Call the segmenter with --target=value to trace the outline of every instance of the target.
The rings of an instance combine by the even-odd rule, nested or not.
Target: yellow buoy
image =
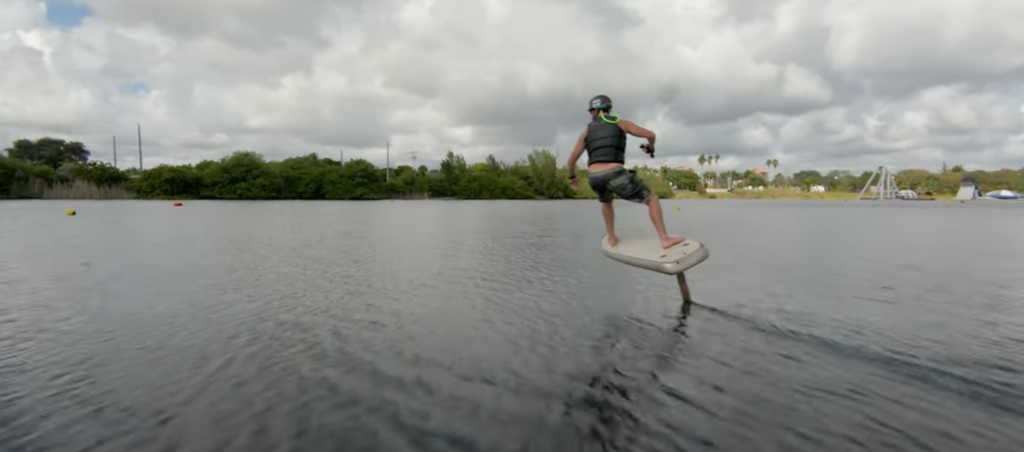
[[[67,209],[66,213],[68,216],[72,216],[76,215],[76,211],[73,209]]]

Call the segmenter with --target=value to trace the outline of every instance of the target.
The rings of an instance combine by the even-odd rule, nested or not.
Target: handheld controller
[[[647,153],[648,153],[651,158],[655,158],[655,151],[653,147],[648,144],[644,143],[646,144],[641,144],[640,147],[642,149]]]

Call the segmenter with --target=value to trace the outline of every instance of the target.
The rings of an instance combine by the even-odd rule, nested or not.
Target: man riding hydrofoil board
[[[650,189],[633,171],[624,169],[627,134],[647,139],[648,143],[640,145],[642,150],[654,157],[655,133],[627,120],[622,120],[616,115],[611,114],[612,102],[608,96],[598,95],[591,99],[588,111],[593,119],[580,135],[566,165],[571,184],[575,189],[579,189],[579,180],[575,177],[576,163],[585,148],[588,155],[588,182],[597,195],[602,208],[609,246],[614,247],[617,243],[614,227],[614,213],[612,202],[615,194],[625,200],[648,206],[650,218],[657,231],[663,250],[685,241],[685,237],[669,237],[666,232],[659,198]]]

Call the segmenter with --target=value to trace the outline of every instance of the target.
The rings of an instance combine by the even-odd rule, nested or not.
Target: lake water
[[[0,450],[7,452],[62,451],[676,451],[1016,451],[1024,439],[1024,202],[861,202],[695,200],[665,202],[669,230],[705,242],[712,257],[688,273],[696,306],[680,320],[680,295],[672,277],[628,267],[604,257],[598,247],[604,229],[596,201],[186,202],[178,209],[163,201],[0,201]],[[616,202],[620,235],[653,234],[645,207]]]

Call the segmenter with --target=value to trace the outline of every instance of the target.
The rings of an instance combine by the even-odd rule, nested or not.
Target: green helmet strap
[[[605,122],[611,124],[615,124],[619,123],[620,119],[617,115],[612,114],[610,119],[606,116],[604,111],[599,111],[599,112],[598,116]]]

